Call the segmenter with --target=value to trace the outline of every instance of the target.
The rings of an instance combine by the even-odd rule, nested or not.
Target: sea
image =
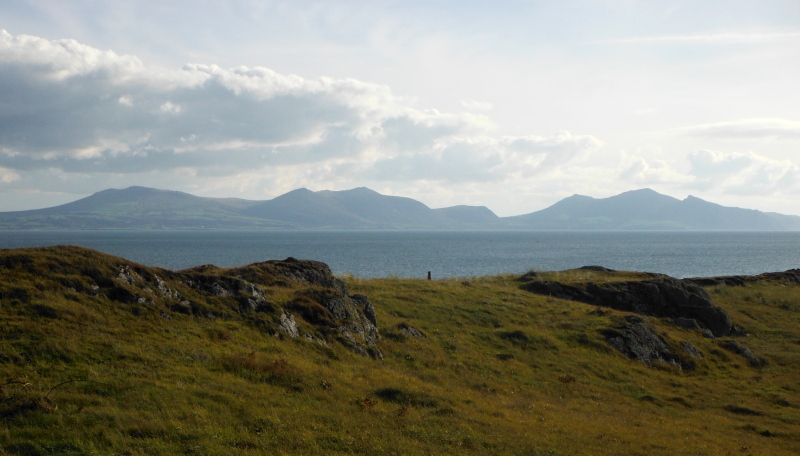
[[[61,245],[85,246],[146,265],[178,270],[206,264],[233,267],[273,259],[293,258],[318,260],[327,263],[335,274],[367,278],[385,277],[424,278],[429,270],[433,278],[460,278],[511,273],[520,274],[531,270],[542,271],[564,270],[589,265],[598,265],[613,269],[663,273],[677,278],[728,275],[749,275],[800,268],[800,232],[635,232],[459,231],[0,231],[0,249]]]

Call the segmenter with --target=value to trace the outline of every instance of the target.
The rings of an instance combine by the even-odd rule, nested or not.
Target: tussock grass
[[[0,255],[9,272],[0,279],[0,448],[7,454],[114,454],[143,455],[204,454],[517,454],[521,455],[636,454],[651,455],[800,454],[800,287],[778,284],[709,288],[712,298],[751,334],[736,339],[768,363],[755,369],[745,359],[722,348],[718,342],[652,317],[648,321],[675,351],[688,341],[703,354],[691,372],[668,365],[646,365],[626,358],[606,345],[604,331],[622,324],[624,313],[612,310],[597,314],[593,306],[531,294],[521,290],[515,276],[501,276],[439,281],[347,278],[349,292],[366,294],[374,304],[382,334],[383,362],[357,355],[337,344],[277,337],[255,318],[181,292],[216,314],[214,318],[174,311],[165,318],[149,304],[121,303],[91,292],[98,281],[115,281],[119,260],[92,252],[60,250],[61,260],[48,255]],[[310,300],[298,295],[285,283],[264,290],[275,307],[293,308],[300,327],[313,333],[313,320],[321,316]],[[638,280],[646,274],[579,271],[538,274],[560,281]],[[425,335],[412,338],[399,330],[412,326]]]

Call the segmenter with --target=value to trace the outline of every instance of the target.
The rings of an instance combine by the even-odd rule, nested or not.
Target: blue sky
[[[364,185],[383,193],[414,197],[433,207],[461,204],[485,205],[502,216],[538,210],[576,192],[601,198],[645,186],[682,199],[690,194],[724,204],[800,215],[800,1],[508,1],[504,2],[250,1],[1,1],[0,31],[0,210],[28,209],[67,202],[106,188],[141,185],[185,191],[204,196],[268,199],[298,187],[341,190]]]

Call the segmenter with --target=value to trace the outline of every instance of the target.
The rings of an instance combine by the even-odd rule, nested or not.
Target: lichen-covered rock
[[[717,337],[730,335],[733,325],[729,316],[722,308],[713,304],[707,292],[698,286],[671,277],[657,277],[650,280],[598,283],[593,282],[571,285],[546,281],[533,281],[522,284],[523,289],[534,293],[582,302],[593,305],[658,317],[693,319],[703,328],[707,328]]]

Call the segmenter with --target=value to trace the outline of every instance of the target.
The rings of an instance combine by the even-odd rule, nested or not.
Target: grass
[[[800,286],[777,283],[759,283],[744,287],[709,287],[712,298],[751,334],[736,340],[767,360],[765,367],[752,368],[745,359],[721,348],[719,342],[652,317],[649,323],[674,347],[688,341],[703,353],[692,372],[665,365],[645,365],[622,356],[607,345],[601,331],[621,324],[625,313],[611,310],[597,316],[592,306],[527,293],[513,275],[453,280],[371,279],[346,278],[350,293],[363,293],[374,303],[383,338],[379,343],[385,360],[379,361],[355,354],[337,343],[275,337],[270,318],[241,315],[223,300],[202,300],[165,271],[134,265],[146,273],[157,274],[185,296],[218,315],[211,318],[171,311],[166,319],[159,313],[164,303],[154,293],[153,304],[119,303],[92,292],[92,286],[107,279],[124,289],[114,278],[124,260],[82,249],[51,248],[0,253],[0,453],[28,455],[125,454],[129,455],[216,454],[513,454],[523,455],[636,454],[646,455],[800,454]],[[634,273],[609,274],[583,270],[544,274],[549,281],[634,280],[645,276]],[[272,306],[287,309],[308,293],[277,282],[262,288]],[[400,330],[411,326],[425,334],[417,339]],[[314,328],[296,314],[301,333]]]

